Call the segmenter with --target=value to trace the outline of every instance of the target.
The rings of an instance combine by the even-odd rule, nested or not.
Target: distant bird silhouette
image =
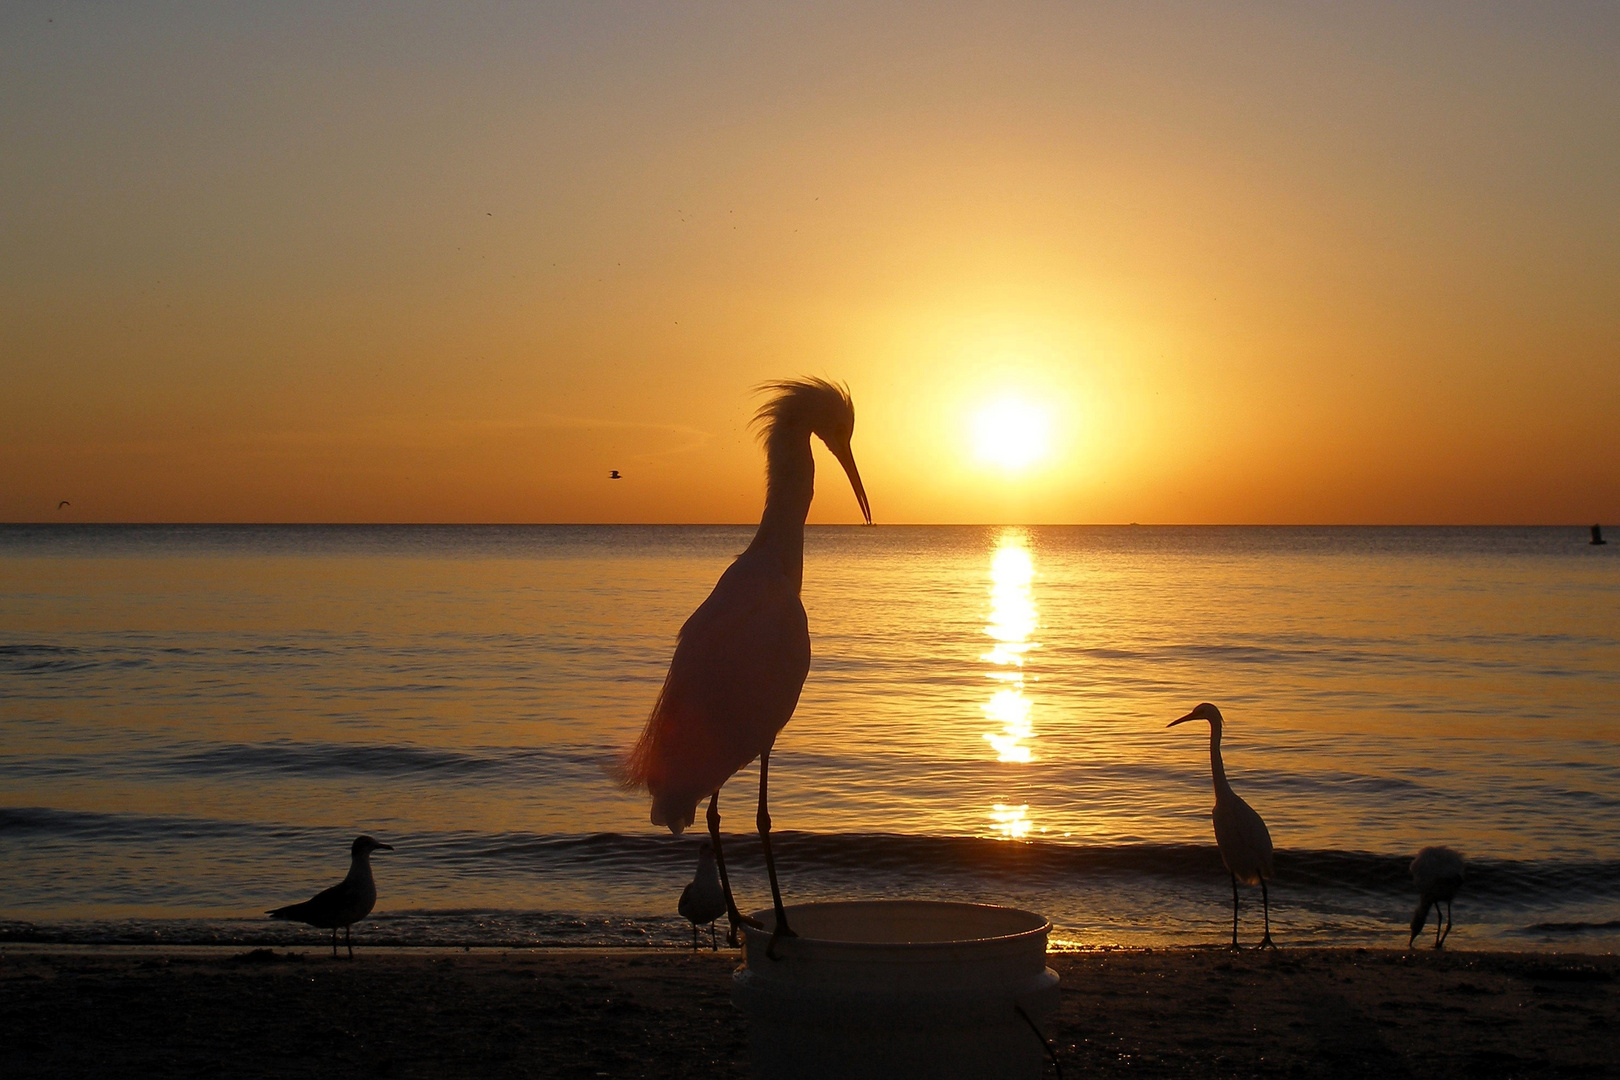
[[[369,859],[373,850],[393,850],[391,845],[381,843],[368,835],[361,835],[354,840],[351,849],[351,863],[347,876],[338,884],[321,892],[308,901],[271,910],[267,914],[273,919],[300,921],[315,927],[331,929],[333,957],[337,956],[336,928],[342,927],[349,958],[354,957],[349,928],[372,911],[376,900],[376,890]]]
[[[1266,883],[1273,875],[1273,848],[1268,829],[1259,815],[1233,792],[1226,778],[1220,748],[1223,720],[1217,707],[1209,703],[1200,703],[1192,712],[1170,723],[1169,728],[1196,719],[1207,720],[1211,725],[1210,748],[1211,767],[1216,801],[1212,815],[1217,844],[1224,864],[1231,874],[1233,893],[1233,917],[1232,948],[1238,948],[1239,881],[1247,885],[1259,884],[1262,889],[1265,931],[1261,946],[1276,947],[1269,934],[1269,899]]]
[[[727,913],[726,897],[718,876],[712,845],[706,841],[700,847],[698,865],[694,878],[682,891],[677,912],[693,924],[693,952],[698,950],[698,926],[708,924],[711,930],[711,950],[718,951],[714,924],[717,919]]]
[[[1607,543],[1602,534],[1601,526],[1598,524],[1591,525],[1591,534],[1590,545],[1604,545]]]
[[[616,480],[622,478],[620,471],[615,469],[610,471],[609,478]]]
[[[61,500],[58,505],[57,509],[59,510],[63,508],[71,505],[69,501],[65,500]],[[1600,540],[1593,542],[1601,542]]]
[[[645,787],[651,795],[651,821],[678,834],[694,822],[698,801],[708,797],[707,821],[734,942],[739,924],[752,921],[739,914],[729,885],[720,838],[718,791],[727,779],[757,757],[760,763],[757,823],[776,913],[769,956],[778,936],[793,936],[782,902],[771,845],[767,793],[769,755],[777,735],[792,717],[810,666],[810,636],[800,594],[803,579],[804,525],[813,495],[814,468],[810,436],[820,437],[846,472],[865,519],[871,521],[870,509],[850,447],[855,417],[848,390],[817,378],[771,384],[761,388],[775,393],[756,414],[767,456],[767,491],[762,519],[751,545],[725,571],[710,596],[682,626],[668,674],[641,736],[619,765],[618,776],[627,787]]]
[[[1411,863],[1410,871],[1419,891],[1419,901],[1411,922],[1410,948],[1424,927],[1431,907],[1435,910],[1437,925],[1434,949],[1442,948],[1452,926],[1451,905],[1464,879],[1466,860],[1464,854],[1446,846],[1430,846],[1422,849]],[[1447,906],[1443,932],[1440,921],[1439,904],[1443,900]]]

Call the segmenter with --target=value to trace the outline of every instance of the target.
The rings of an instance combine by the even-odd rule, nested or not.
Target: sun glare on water
[[[1043,408],[1020,399],[1008,397],[994,401],[980,410],[974,420],[975,449],[979,460],[1011,471],[1022,470],[1044,458],[1048,452],[1049,416]]]

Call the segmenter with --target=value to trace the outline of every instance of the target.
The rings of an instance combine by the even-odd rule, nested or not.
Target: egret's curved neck
[[[767,438],[767,489],[765,507],[758,530],[749,550],[766,552],[777,561],[798,590],[802,585],[803,563],[803,530],[813,496],[814,462],[810,444],[810,431],[807,425],[785,424],[772,428]]]
[[[1224,791],[1230,792],[1230,787],[1226,778],[1220,747],[1221,731],[1220,726],[1211,724],[1210,752],[1212,776],[1215,791],[1219,794]]]

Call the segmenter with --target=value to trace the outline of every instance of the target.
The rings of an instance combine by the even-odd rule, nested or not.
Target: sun
[[[977,413],[974,422],[975,447],[978,458],[982,461],[1010,471],[1022,470],[1044,458],[1048,451],[1049,416],[1043,408],[1018,398],[1006,397],[991,402]]]

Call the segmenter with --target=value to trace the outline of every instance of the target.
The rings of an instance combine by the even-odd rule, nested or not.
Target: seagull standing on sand
[[[321,892],[308,901],[268,911],[270,918],[303,922],[312,926],[331,930],[333,957],[337,956],[336,928],[342,927],[349,957],[354,958],[349,928],[372,912],[376,899],[376,890],[369,859],[373,850],[393,850],[391,845],[381,843],[368,835],[361,835],[354,840],[351,849],[351,863],[347,876],[338,884]]]
[[[1434,949],[1442,948],[1452,926],[1451,905],[1464,879],[1466,861],[1463,854],[1447,846],[1431,846],[1421,849],[1411,864],[1410,871],[1420,893],[1419,903],[1412,918],[1409,949],[1426,924],[1427,916],[1431,907],[1435,910],[1437,923]],[[1447,905],[1443,931],[1440,921],[1439,905],[1442,900]]]
[[[771,845],[767,798],[768,760],[776,736],[792,717],[810,665],[810,637],[800,594],[803,576],[804,526],[813,495],[814,465],[810,436],[819,436],[845,470],[866,522],[872,517],[851,449],[855,413],[847,389],[817,378],[762,386],[774,394],[755,415],[767,456],[766,503],[753,543],[727,568],[709,597],[682,626],[668,674],[641,736],[616,770],[624,786],[646,788],[651,795],[651,821],[678,834],[694,822],[698,801],[708,798],[707,822],[734,944],[739,923],[754,923],[736,910],[721,848],[718,791],[725,781],[757,757],[760,765],[757,822],[775,910],[772,945],[778,936],[793,936],[783,907]]]
[[[1259,884],[1262,889],[1265,930],[1261,946],[1276,947],[1269,934],[1269,899],[1266,883],[1273,875],[1273,848],[1268,829],[1258,813],[1233,792],[1226,778],[1220,748],[1223,719],[1217,707],[1209,703],[1201,703],[1188,714],[1170,723],[1169,728],[1192,720],[1205,719],[1211,724],[1210,749],[1211,767],[1216,801],[1212,813],[1215,834],[1221,857],[1231,876],[1233,892],[1233,917],[1232,948],[1238,948],[1239,881],[1247,885]]]
[[[698,866],[693,880],[684,888],[679,901],[678,912],[693,924],[693,952],[698,951],[698,926],[705,924],[710,926],[712,951],[718,951],[714,923],[719,917],[727,913],[726,897],[718,876],[712,847],[708,841],[700,846]]]

